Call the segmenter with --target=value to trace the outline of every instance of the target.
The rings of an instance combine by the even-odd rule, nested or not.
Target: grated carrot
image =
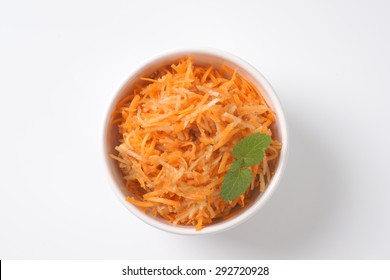
[[[251,188],[243,195],[230,202],[223,202],[219,194],[224,176],[234,160],[232,149],[239,140],[258,131],[272,136],[272,124],[276,121],[276,117],[259,91],[253,84],[247,81],[235,70],[225,66],[217,68],[209,65],[203,66],[197,65],[192,57],[182,59],[169,67],[163,67],[148,77],[141,77],[139,83],[118,103],[112,114],[112,125],[118,128],[120,144],[116,147],[117,155],[111,155],[121,169],[126,186],[133,197],[126,197],[127,201],[149,214],[159,216],[174,224],[189,225],[194,226],[197,231],[219,218],[227,219],[236,213],[236,207],[243,207],[250,202],[252,192],[255,187],[264,192],[276,166],[282,144],[274,138],[261,163],[251,168],[254,179],[251,184]]]

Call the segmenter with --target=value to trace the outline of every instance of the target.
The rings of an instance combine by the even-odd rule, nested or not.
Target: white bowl
[[[201,235],[220,232],[234,227],[251,217],[262,208],[274,192],[279,182],[284,170],[286,164],[288,144],[288,137],[286,119],[279,100],[274,91],[266,79],[251,65],[236,56],[224,51],[206,48],[191,49],[175,50],[163,53],[153,57],[134,69],[125,83],[113,97],[110,102],[105,118],[103,134],[103,147],[104,157],[111,185],[114,192],[125,207],[141,220],[154,227],[168,232],[185,235]],[[117,162],[109,157],[109,153],[115,153],[114,148],[117,142],[117,135],[115,129],[110,125],[111,117],[111,113],[118,101],[122,99],[140,76],[147,76],[162,66],[169,65],[178,61],[178,59],[187,56],[193,56],[195,59],[195,63],[218,65],[224,64],[234,69],[244,78],[253,83],[259,89],[269,105],[276,114],[277,120],[275,124],[274,132],[277,138],[283,144],[278,164],[273,177],[267,187],[266,191],[258,196],[253,202],[231,218],[205,227],[201,230],[197,231],[191,226],[176,226],[169,223],[161,218],[153,217],[142,212],[135,206],[125,200],[129,193],[124,187],[122,176],[118,166]]]

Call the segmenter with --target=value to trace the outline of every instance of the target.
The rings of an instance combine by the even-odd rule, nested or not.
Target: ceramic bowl
[[[277,96],[273,89],[261,73],[251,65],[240,58],[227,52],[220,50],[205,48],[187,49],[169,51],[150,58],[134,69],[125,82],[109,101],[108,109],[105,113],[105,118],[103,132],[103,150],[105,163],[110,183],[114,192],[121,202],[130,212],[143,221],[154,227],[168,232],[185,235],[202,235],[220,232],[230,229],[240,224],[251,217],[262,208],[271,197],[278,185],[282,176],[286,164],[288,145],[288,138],[287,125],[284,112]],[[261,194],[241,211],[229,219],[212,224],[205,227],[201,230],[197,231],[191,226],[176,226],[169,223],[163,219],[146,214],[125,200],[129,194],[125,187],[117,162],[109,157],[109,153],[115,153],[114,147],[117,145],[117,133],[116,128],[111,125],[111,114],[115,107],[116,103],[124,97],[132,88],[134,84],[142,76],[147,76],[163,66],[170,65],[178,62],[179,58],[194,56],[195,63],[219,66],[223,64],[235,70],[244,78],[252,83],[258,88],[269,105],[276,114],[277,121],[273,126],[273,131],[274,135],[283,145],[277,167],[274,175],[265,192]]]

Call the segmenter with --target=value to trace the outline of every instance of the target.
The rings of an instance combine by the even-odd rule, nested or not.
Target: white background
[[[3,280],[18,280],[22,279],[37,280],[53,280],[86,279],[103,280],[110,279],[114,280],[133,279],[149,280],[162,279],[177,280],[190,279],[215,280],[217,273],[224,275],[217,267],[263,267],[268,267],[268,275],[262,270],[263,276],[245,275],[241,268],[226,271],[224,278],[230,279],[251,280],[256,279],[282,280],[286,279],[293,280],[301,280],[358,279],[365,279],[386,280],[390,278],[390,260],[210,260],[206,261],[202,260],[161,260],[157,262],[153,260],[82,260],[8,260],[2,261],[1,276]],[[163,275],[162,267],[171,270],[175,269],[174,274],[179,266],[183,275],[155,276],[150,275],[142,268],[151,269],[156,269],[156,275],[158,275],[158,268]],[[129,273],[123,277],[123,269]],[[236,276],[227,276],[229,272]],[[205,269],[206,274],[198,269]],[[142,272],[136,270],[140,267]],[[259,273],[260,269],[255,274]]]
[[[390,186],[389,181],[390,131],[390,22],[388,1],[107,1],[0,1],[0,258],[17,259],[226,259],[231,258],[242,259],[390,259]],[[177,236],[154,229],[138,220],[120,204],[108,185],[102,160],[101,142],[102,122],[108,102],[135,65],[155,54],[171,48],[205,46],[224,49],[242,57],[261,71],[274,87],[284,105],[290,128],[290,157],[283,181],[268,204],[248,222],[226,233],[202,237]]]

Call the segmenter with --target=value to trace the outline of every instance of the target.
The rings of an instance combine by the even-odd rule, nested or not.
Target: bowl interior
[[[139,218],[153,226],[166,231],[182,234],[203,234],[219,232],[234,226],[247,219],[257,211],[269,197],[273,191],[279,180],[285,161],[287,145],[287,134],[285,118],[280,104],[272,88],[262,75],[250,65],[238,58],[230,54],[219,51],[180,51],[155,57],[145,63],[134,72],[130,76],[111,102],[106,117],[104,132],[104,154],[114,191],[123,204],[134,214]],[[239,211],[231,218],[227,220],[217,222],[204,228],[200,231],[195,231],[194,227],[186,226],[174,226],[163,219],[158,217],[152,217],[144,213],[131,204],[126,202],[125,199],[130,193],[125,187],[117,162],[108,156],[111,153],[115,154],[115,147],[118,143],[118,132],[116,127],[111,125],[111,112],[114,110],[116,103],[133,90],[133,86],[136,82],[140,82],[139,77],[147,77],[160,68],[175,63],[180,59],[191,55],[195,60],[195,64],[202,65],[213,65],[217,67],[224,65],[236,70],[243,78],[252,83],[258,88],[269,105],[276,112],[277,121],[271,128],[275,137],[284,144],[281,153],[274,175],[265,192],[261,194],[241,211]]]

